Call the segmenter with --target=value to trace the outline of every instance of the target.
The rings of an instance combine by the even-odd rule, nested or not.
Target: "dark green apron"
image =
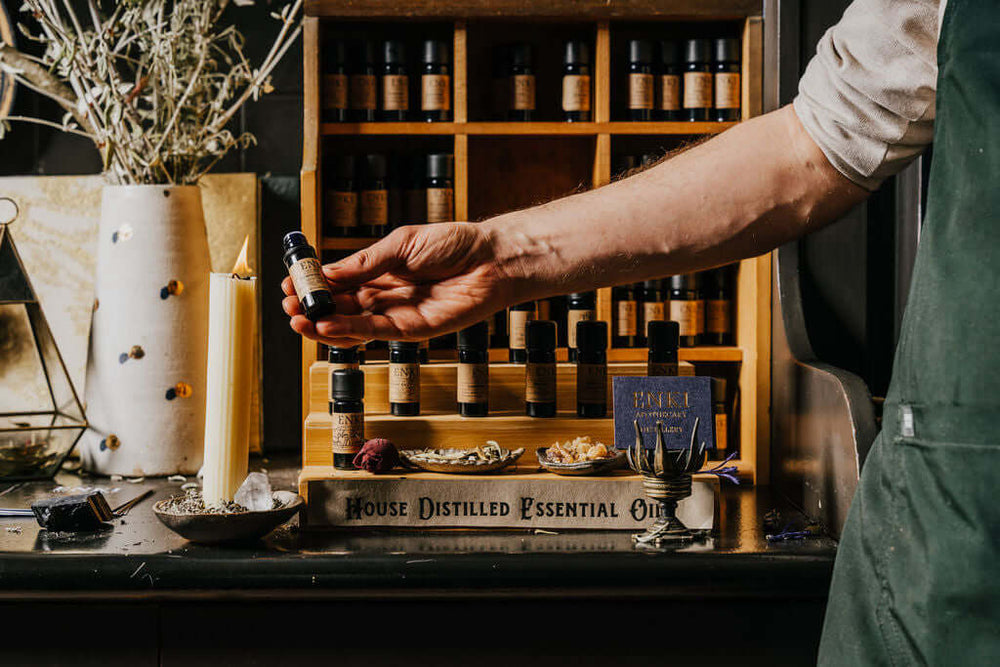
[[[867,459],[839,547],[820,650],[820,665],[1000,665],[1000,422],[1000,3],[995,0],[949,0],[941,29],[934,150],[927,212],[881,432]]]

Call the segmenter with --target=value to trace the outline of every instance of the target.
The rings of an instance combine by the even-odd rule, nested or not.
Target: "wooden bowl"
[[[501,458],[493,461],[474,463],[459,461],[433,461],[421,458],[420,455],[429,451],[445,453],[455,453],[465,451],[460,449],[423,450],[400,450],[400,459],[408,466],[431,472],[455,474],[483,474],[498,471],[515,463],[524,452],[523,448],[512,450],[501,449]]]
[[[209,513],[191,514],[171,513],[164,509],[171,500],[164,500],[154,504],[153,511],[160,521],[174,532],[191,541],[206,544],[255,540],[263,537],[290,519],[302,508],[304,501],[302,497],[289,491],[273,491],[272,496],[281,503],[280,507],[271,510],[224,514]]]

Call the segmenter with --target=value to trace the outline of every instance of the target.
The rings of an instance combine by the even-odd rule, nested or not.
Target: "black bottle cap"
[[[647,280],[642,283],[643,288],[645,291],[660,290],[662,289],[662,281],[658,279],[654,280]]]
[[[353,180],[355,175],[355,161],[354,156],[340,154],[333,157],[332,173],[337,179],[348,180]]]
[[[583,351],[600,351],[607,349],[608,337],[608,327],[606,322],[597,320],[589,320],[577,322],[576,340],[577,344],[577,349]]]
[[[325,60],[329,69],[332,69],[337,66],[342,66],[346,64],[347,58],[347,44],[343,41],[339,40],[331,43],[325,48]]]
[[[683,291],[697,289],[694,280],[694,274],[679,274],[670,277],[669,280],[671,290]]]
[[[725,378],[714,378],[713,376],[711,386],[712,400],[716,403],[724,403],[726,398],[727,390],[727,384]]]
[[[362,157],[363,173],[366,180],[371,181],[380,181],[385,180],[387,172],[387,162],[385,156],[380,154],[369,154]]]
[[[570,293],[568,296],[568,300],[570,304],[582,302],[589,303],[592,307],[596,300],[596,292],[592,291],[576,293]]]
[[[564,64],[589,64],[590,60],[589,45],[585,42],[572,40],[566,42],[564,58]]]
[[[740,62],[740,44],[738,39],[732,38],[721,38],[713,40],[713,51],[715,62]]]
[[[355,369],[338,369],[333,372],[331,382],[331,397],[335,400],[361,400],[364,396],[364,375],[362,371]]]
[[[709,60],[709,54],[710,50],[709,41],[704,39],[693,39],[686,40],[684,52],[685,54],[684,59],[686,63],[707,63]]]
[[[375,63],[376,59],[376,43],[370,40],[363,40],[355,45],[353,49],[354,58],[358,65],[370,65]]]
[[[554,350],[556,343],[556,326],[555,322],[547,320],[530,320],[526,326],[526,349],[531,350]]]
[[[489,326],[486,321],[482,321],[459,331],[457,337],[457,347],[469,349],[484,349],[488,348],[489,334]]]
[[[384,64],[405,64],[405,46],[402,42],[395,40],[388,40],[383,43],[383,60]]]
[[[535,312],[536,308],[536,305],[534,301],[529,301],[523,303],[517,304],[510,307],[511,310],[530,312]]]
[[[653,49],[651,41],[634,39],[629,41],[629,59],[631,63],[651,63],[653,59],[652,54]]]
[[[665,40],[660,42],[660,62],[664,65],[672,65],[679,64],[681,61],[680,44],[675,41],[669,41]]]
[[[328,362],[333,363],[355,363],[359,362],[359,347],[328,347]]]
[[[410,189],[418,189],[423,187],[426,171],[425,167],[426,163],[426,159],[419,156],[408,155],[404,157],[405,164],[404,173]]]
[[[651,351],[677,351],[679,344],[679,323],[675,321],[668,321],[654,320],[647,323],[647,330],[648,346]]]
[[[388,346],[390,350],[417,352],[419,351],[420,343],[416,341],[389,341]]]
[[[453,178],[454,174],[454,158],[452,154],[428,154],[426,160],[426,177],[429,179],[442,179],[449,180]]]
[[[735,265],[726,265],[704,273],[703,282],[705,289],[720,291],[729,289],[735,268]]]
[[[432,40],[427,40],[423,41],[422,58],[423,64],[446,64],[450,63],[450,55],[447,43],[442,41]]]
[[[510,65],[513,67],[522,67],[530,69],[533,64],[533,48],[531,44],[519,42],[510,46]]]
[[[287,251],[295,247],[305,246],[309,245],[305,235],[299,231],[293,231],[288,233],[283,237],[282,246],[284,251]]]

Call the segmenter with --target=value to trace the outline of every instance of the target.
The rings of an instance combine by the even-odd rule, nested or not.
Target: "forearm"
[[[499,271],[509,277],[518,301],[700,270],[761,254],[821,227],[866,197],[868,193],[836,171],[804,130],[790,106],[738,126],[647,171],[599,189],[529,209],[501,216],[483,223],[495,247]]]

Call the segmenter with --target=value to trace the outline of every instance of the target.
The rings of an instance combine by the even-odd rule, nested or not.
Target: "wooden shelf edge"
[[[471,122],[426,123],[416,122],[327,123],[321,124],[321,134],[325,136],[443,136],[458,135],[481,136],[594,136],[601,134],[624,135],[683,136],[719,134],[736,124],[731,122],[674,122],[662,121],[640,122],[623,121],[570,123],[554,121],[518,122],[475,121]]]
[[[734,19],[760,15],[762,7],[760,0],[673,0],[667,3],[660,0],[537,0],[528,3],[523,0],[438,0],[431,2],[420,0],[369,0],[365,2],[354,0],[305,0],[305,12],[307,16],[334,17],[341,19],[406,19],[413,18],[446,19],[476,18],[505,20],[539,18],[580,21],[603,19],[637,20],[642,19]]]
[[[319,246],[324,250],[357,250],[362,249],[374,243],[380,239],[372,237],[348,237],[344,238],[336,237],[323,237]]]

